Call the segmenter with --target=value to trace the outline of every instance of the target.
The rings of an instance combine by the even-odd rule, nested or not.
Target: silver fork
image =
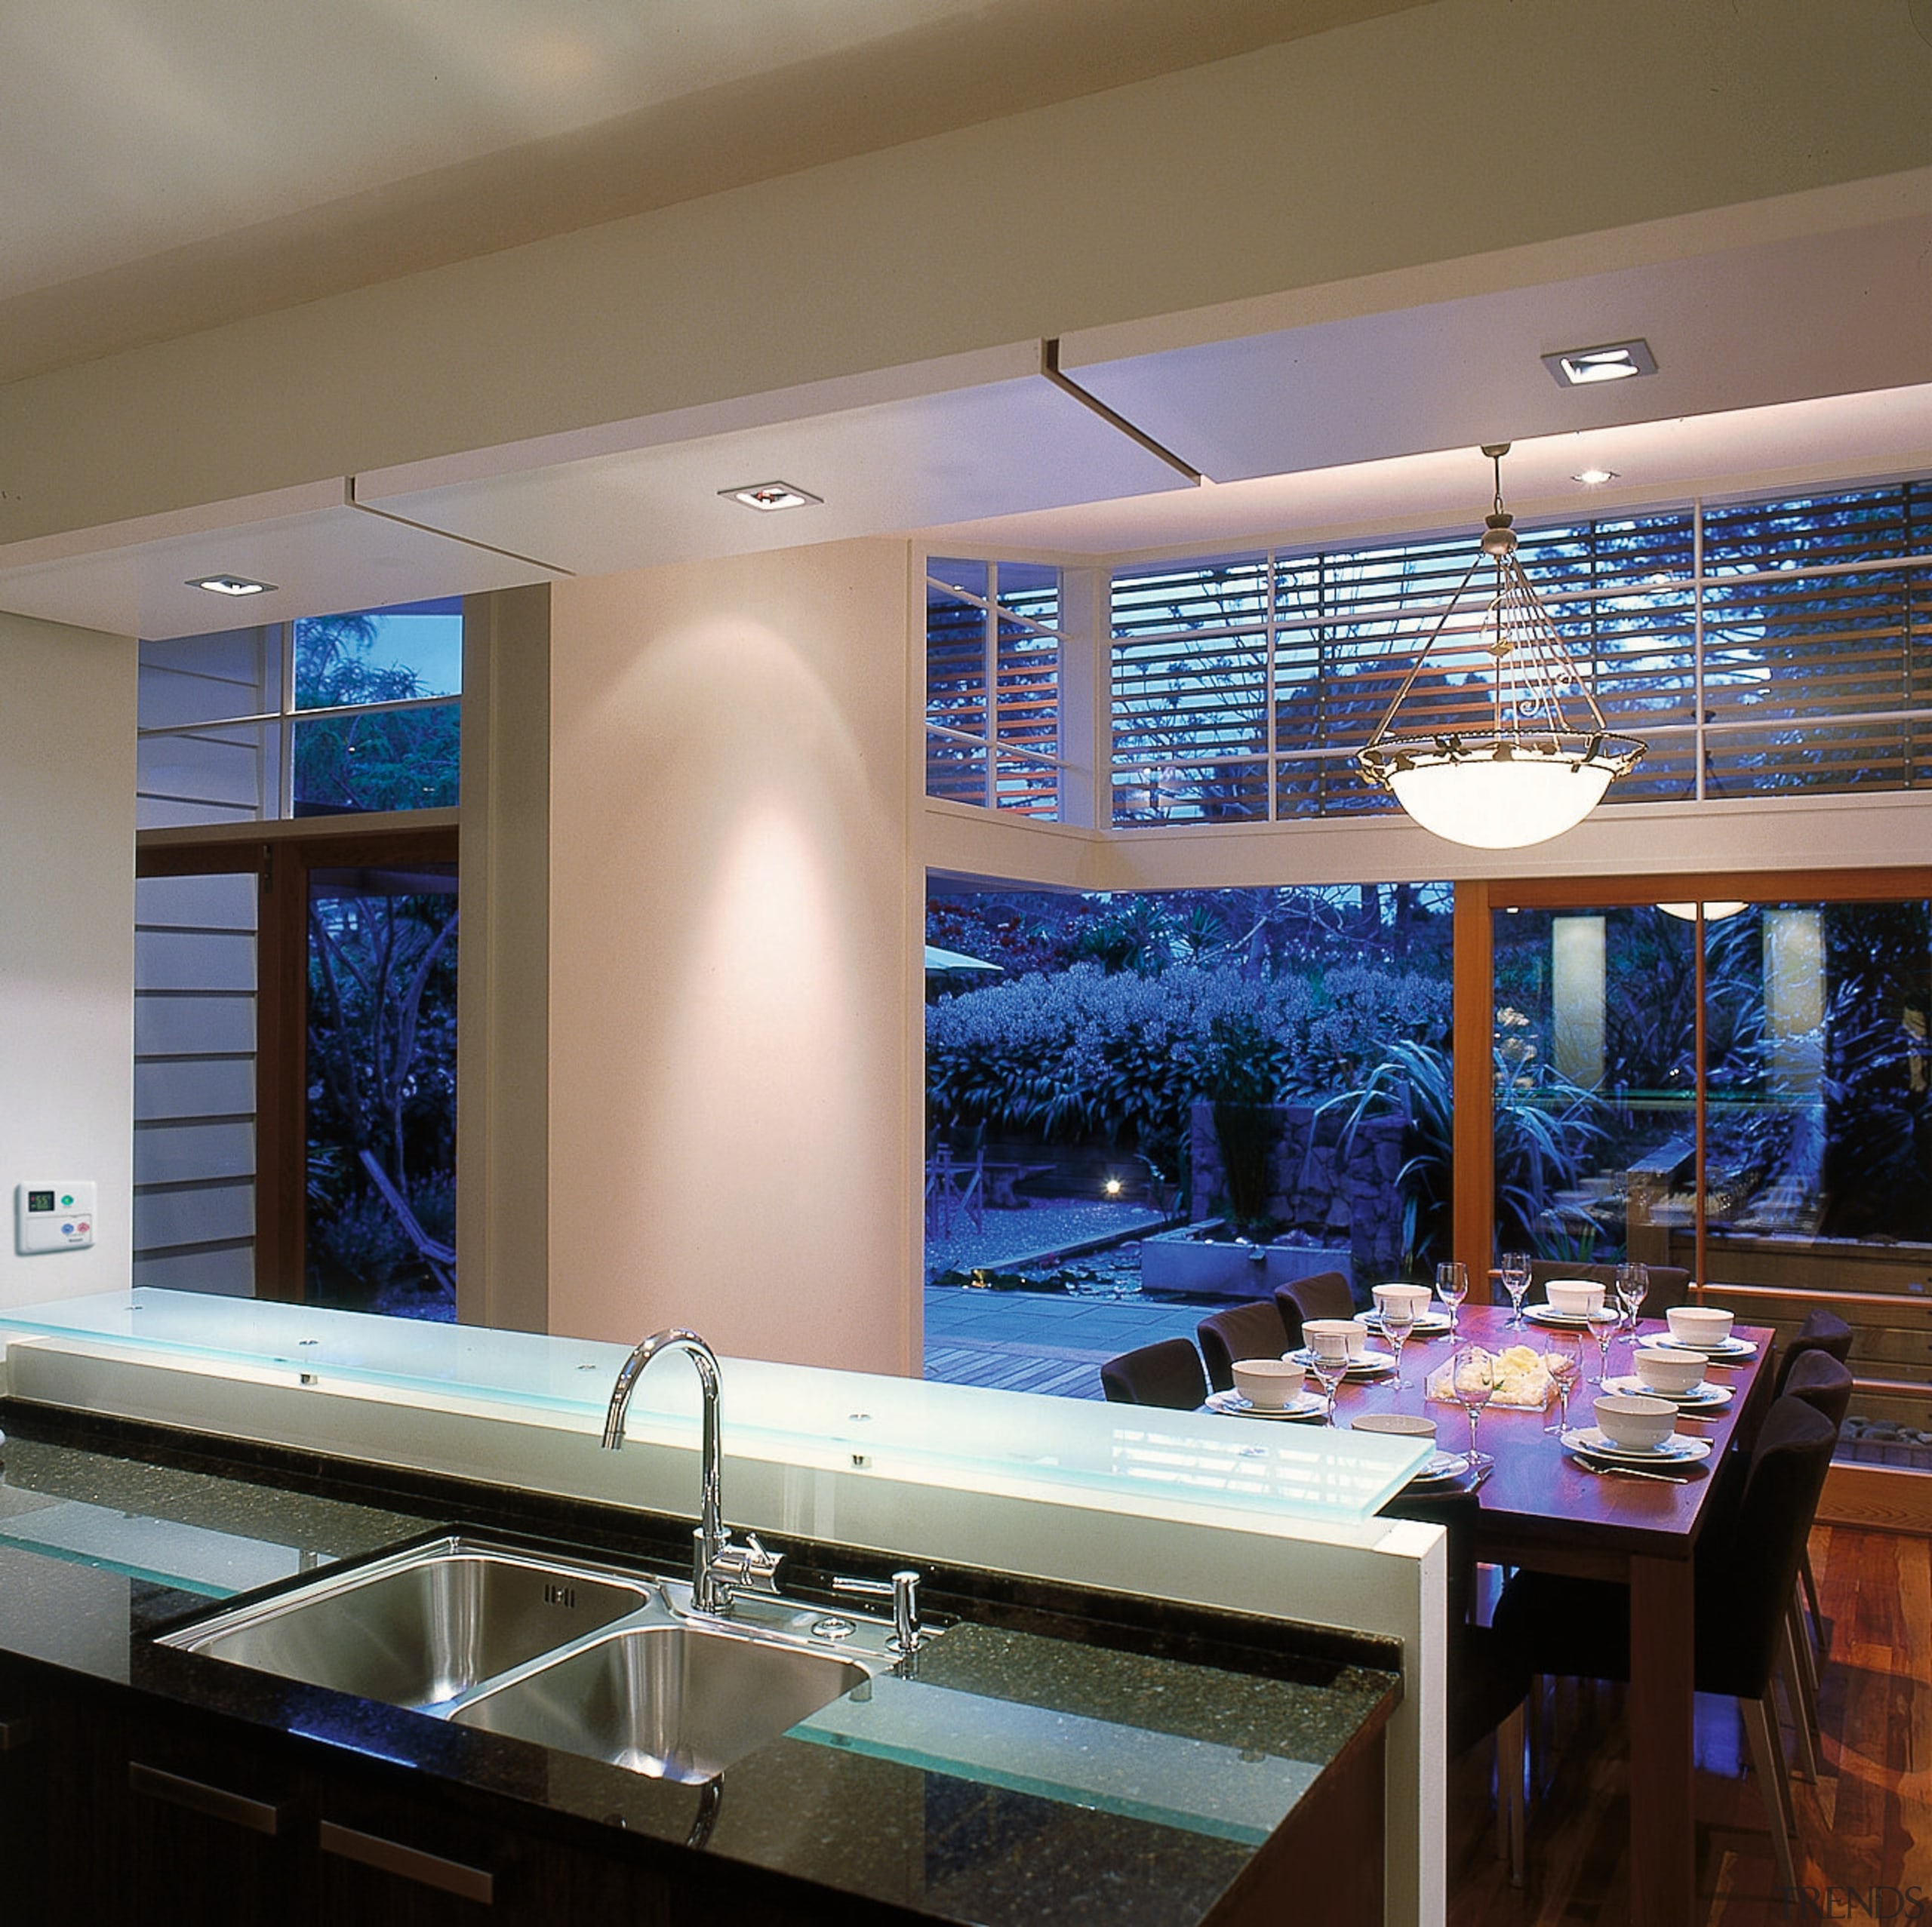
[[[1574,1460],[1584,1471],[1595,1476],[1625,1478],[1678,1485],[1687,1483],[1690,1474],[1674,1474],[1598,1461],[1579,1455]]]

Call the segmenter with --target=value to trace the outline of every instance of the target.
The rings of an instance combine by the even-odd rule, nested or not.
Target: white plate
[[[1276,1408],[1257,1406],[1238,1393],[1232,1391],[1211,1393],[1206,1402],[1208,1409],[1217,1414],[1271,1420],[1306,1421],[1326,1415],[1327,1403],[1319,1394],[1305,1391],[1284,1406]]]
[[[1538,1303],[1524,1307],[1524,1316],[1531,1323],[1555,1329],[1583,1331],[1589,1329],[1591,1320],[1585,1316],[1561,1312],[1545,1303]]]
[[[1712,1449],[1711,1440],[1673,1434],[1654,1450],[1638,1450],[1613,1443],[1597,1427],[1589,1427],[1563,1433],[1561,1443],[1567,1449],[1592,1458],[1621,1464],[1689,1464],[1708,1458]]]
[[[1666,1348],[1699,1353],[1716,1361],[1738,1360],[1756,1356],[1758,1349],[1755,1343],[1728,1336],[1718,1345],[1700,1345],[1666,1333],[1645,1342]]]
[[[1731,1403],[1735,1395],[1732,1388],[1705,1382],[1692,1393],[1677,1393],[1660,1391],[1650,1386],[1637,1376],[1607,1379],[1604,1389],[1611,1393],[1628,1396],[1655,1397],[1666,1400],[1687,1412],[1721,1409]]]
[[[1350,1363],[1346,1377],[1350,1380],[1364,1380],[1382,1377],[1395,1370],[1396,1363],[1392,1354],[1379,1351],[1367,1351]],[[1285,1361],[1302,1364],[1312,1370],[1315,1357],[1311,1348],[1305,1348],[1284,1354]]]
[[[1466,1454],[1439,1450],[1407,1481],[1410,1486],[1441,1483],[1460,1477],[1469,1470],[1469,1462]]]
[[[1428,1311],[1417,1319],[1411,1327],[1411,1336],[1429,1336],[1448,1332],[1451,1328],[1451,1321],[1446,1314]],[[1359,1315],[1359,1322],[1369,1329],[1380,1332],[1382,1329],[1380,1314],[1374,1311]]]

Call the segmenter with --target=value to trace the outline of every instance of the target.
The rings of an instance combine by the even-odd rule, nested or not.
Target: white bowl
[[[1426,1417],[1398,1413],[1364,1413],[1350,1421],[1351,1430],[1434,1441],[1437,1436],[1436,1422]]]
[[[1545,1287],[1547,1302],[1552,1311],[1568,1317],[1586,1317],[1604,1308],[1606,1287],[1594,1281],[1576,1280],[1551,1280]]]
[[[1386,1311],[1392,1306],[1407,1305],[1412,1320],[1419,1320],[1428,1312],[1433,1301],[1433,1292],[1428,1287],[1401,1283],[1392,1283],[1374,1286],[1373,1294],[1378,1310]]]
[[[1599,1397],[1595,1400],[1594,1410],[1598,1428],[1611,1443],[1630,1450],[1655,1450],[1675,1431],[1675,1409],[1666,1400],[1640,1396],[1613,1394]]]
[[[1353,1360],[1364,1355],[1368,1335],[1364,1327],[1354,1320],[1305,1320],[1303,1329],[1304,1339],[1309,1348],[1322,1357],[1345,1356]]]
[[[1252,1405],[1261,1409],[1277,1409],[1287,1406],[1301,1395],[1306,1374],[1303,1366],[1280,1359],[1257,1358],[1235,1360],[1232,1366],[1235,1390]]]
[[[1661,1392],[1682,1395],[1694,1392],[1703,1381],[1706,1365],[1701,1356],[1679,1351],[1646,1348],[1638,1350],[1635,1360],[1635,1374],[1646,1385]]]
[[[1735,1317],[1730,1311],[1705,1306],[1674,1307],[1666,1313],[1671,1335],[1681,1342],[1706,1350],[1718,1350],[1730,1337]]]

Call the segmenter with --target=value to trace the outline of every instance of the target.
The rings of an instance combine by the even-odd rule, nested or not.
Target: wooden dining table
[[[1679,1482],[1598,1475],[1583,1469],[1543,1427],[1550,1412],[1490,1405],[1480,1419],[1480,1446],[1495,1462],[1477,1489],[1481,1514],[1475,1554],[1482,1561],[1626,1584],[1630,1593],[1630,1673],[1626,1709],[1629,1741],[1631,1919],[1634,1927],[1686,1927],[1697,1916],[1694,1811],[1694,1549],[1711,1515],[1729,1446],[1743,1425],[1754,1431],[1770,1396],[1770,1331],[1738,1326],[1734,1335],[1758,1346],[1756,1356],[1732,1365],[1712,1360],[1706,1378],[1733,1389],[1731,1404],[1710,1418],[1678,1415],[1676,1432],[1710,1440],[1713,1451],[1696,1474]],[[1345,1382],[1337,1394],[1337,1423],[1373,1412],[1424,1414],[1436,1421],[1441,1448],[1460,1452],[1467,1446],[1466,1420],[1459,1406],[1426,1399],[1426,1381],[1449,1362],[1454,1348],[1445,1335],[1408,1341],[1399,1391],[1387,1379]],[[1541,1351],[1551,1333],[1534,1324],[1512,1326],[1507,1307],[1465,1305],[1460,1314],[1460,1340],[1497,1351],[1518,1342]],[[1572,1426],[1591,1425],[1598,1347],[1586,1337],[1582,1372],[1570,1398]],[[1632,1375],[1629,1339],[1613,1344],[1608,1376]],[[1665,1335],[1663,1320],[1644,1320],[1641,1335]]]

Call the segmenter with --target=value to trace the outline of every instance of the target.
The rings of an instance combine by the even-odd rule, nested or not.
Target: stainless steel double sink
[[[729,1621],[691,1615],[686,1585],[451,1535],[162,1636],[160,1644],[408,1708],[459,1725],[531,1741],[659,1778],[701,1782],[895,1663],[888,1627],[867,1618],[759,1600]]]

